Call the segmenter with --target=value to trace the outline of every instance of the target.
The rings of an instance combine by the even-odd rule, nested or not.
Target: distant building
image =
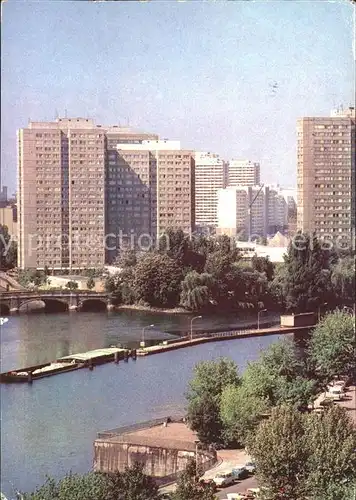
[[[104,266],[106,257],[105,240],[106,232],[106,204],[111,202],[113,198],[106,169],[111,170],[107,163],[107,151],[122,141],[136,144],[146,139],[158,137],[152,134],[144,134],[117,126],[109,127],[94,124],[93,120],[81,118],[64,118],[51,122],[30,122],[28,127],[18,130],[18,219],[19,267],[43,268],[47,266],[52,269],[75,269]]]
[[[306,117],[299,119],[297,123],[298,143],[297,157],[298,161],[298,198],[297,227],[304,232],[315,232],[318,236],[333,240],[337,239],[348,245],[353,237],[355,229],[355,108],[336,110],[328,117]]]
[[[7,187],[5,186],[3,186],[0,192],[0,207],[5,207],[7,204]]]
[[[0,207],[0,225],[7,226],[8,230],[8,232],[11,236],[12,238],[17,239],[17,216],[16,212],[17,212],[16,206],[8,206],[4,207]]]
[[[218,223],[217,212],[218,195],[217,197],[218,189],[226,187],[226,163],[216,154],[208,152],[195,152],[195,204],[196,226],[198,228],[217,227]]]
[[[217,233],[240,237],[244,239],[249,239],[253,237],[273,235],[278,231],[284,231],[287,223],[287,205],[284,199],[279,193],[278,189],[272,186],[230,186],[225,189],[218,190],[218,226]]]
[[[260,164],[258,163],[245,160],[231,160],[228,165],[228,186],[235,186],[239,185],[246,186],[255,186],[260,185]]]

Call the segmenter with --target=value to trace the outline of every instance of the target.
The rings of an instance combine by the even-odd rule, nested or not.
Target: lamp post
[[[194,443],[195,441],[195,459],[196,465],[195,463],[196,467],[196,478],[198,478],[198,450],[199,440],[195,440]]]
[[[260,314],[264,312],[267,312],[267,309],[263,309],[264,310],[260,310],[258,313],[258,318],[257,327],[258,331],[260,328]]]
[[[147,329],[155,326],[156,325],[153,324],[149,325],[143,328],[142,333],[142,339],[140,343],[140,347],[145,347],[145,330]]]
[[[203,317],[201,316],[196,316],[191,319],[190,326],[190,340],[194,339],[193,338],[193,321],[197,319],[201,319]]]
[[[318,307],[318,322],[320,322],[321,318],[321,308],[327,305],[327,302],[326,302],[322,304]]]

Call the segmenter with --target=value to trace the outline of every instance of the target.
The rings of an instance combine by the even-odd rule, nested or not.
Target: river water
[[[242,373],[248,361],[258,358],[261,349],[278,340],[278,336],[215,342],[142,358],[126,363],[101,365],[90,371],[85,369],[35,381],[32,385],[22,384],[1,384],[1,489],[10,499],[15,497],[14,488],[24,491],[30,491],[43,482],[46,475],[59,478],[69,471],[83,473],[91,469],[93,457],[93,442],[98,431],[184,412],[185,400],[184,394],[194,366],[197,362],[224,356],[232,357]],[[189,330],[190,319],[189,315],[171,315],[132,311],[116,313],[86,313],[38,314],[11,317],[8,323],[1,327],[1,372],[54,360],[65,355],[120,343],[126,346],[137,346],[141,338],[143,327],[152,324],[156,326],[145,331],[145,339],[152,342],[173,337],[166,330]],[[204,318],[195,322],[197,328],[230,327],[238,323],[235,316],[220,318]]]

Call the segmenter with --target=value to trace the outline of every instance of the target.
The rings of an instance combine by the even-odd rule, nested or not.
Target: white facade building
[[[202,227],[207,226],[216,227],[218,223],[217,214],[217,193],[219,189],[224,188],[226,184],[225,173],[225,163],[218,155],[208,152],[195,152],[195,202],[196,226]]]
[[[260,185],[260,164],[246,160],[230,160],[228,168],[228,186],[235,186],[239,185],[244,186],[255,186]]]
[[[283,197],[275,187],[266,186],[230,186],[224,189],[218,190],[218,234],[226,234],[230,236],[243,236],[248,238],[260,236],[266,236],[274,234],[278,231],[284,229],[287,223],[288,206]]]

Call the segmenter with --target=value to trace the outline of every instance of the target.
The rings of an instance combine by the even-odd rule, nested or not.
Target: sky
[[[182,147],[217,153],[224,159],[243,158],[261,162],[261,177],[263,182],[292,186],[296,185],[296,119],[303,116],[329,116],[331,108],[354,105],[355,71],[353,52],[353,6],[349,0],[330,2],[325,0],[305,1],[199,1],[101,2],[58,0],[7,0],[2,6],[2,94],[1,98],[2,182],[13,193],[16,188],[16,130],[27,126],[29,120],[52,120],[60,116],[93,118],[98,125],[119,124],[158,134],[163,138],[181,141]]]

